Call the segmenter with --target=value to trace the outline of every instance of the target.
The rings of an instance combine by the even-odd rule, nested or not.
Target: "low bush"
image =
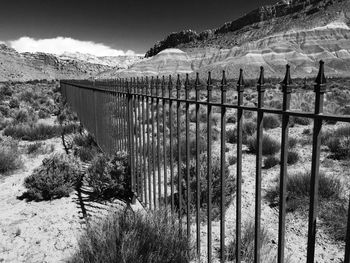
[[[295,124],[304,125],[309,125],[311,123],[311,119],[303,117],[297,117],[293,116],[292,118],[291,116],[291,122]]]
[[[92,161],[92,163],[87,172],[86,180],[89,186],[93,189],[93,193],[96,198],[103,199],[109,199],[115,197],[117,197],[123,200],[131,200],[133,195],[131,191],[131,184],[130,167],[129,167],[126,153],[122,152],[121,153],[117,153],[114,157],[110,159],[105,156],[101,154],[97,155]]]
[[[350,126],[342,126],[335,130],[329,131],[323,134],[321,140],[329,149],[333,154],[334,159],[343,159],[350,158]]]
[[[247,138],[255,133],[256,129],[256,123],[255,123],[252,121],[245,121],[247,122],[243,122],[242,129],[242,142],[245,144],[247,142]],[[227,130],[226,135],[226,139],[228,143],[237,143],[237,128],[235,128]]]
[[[288,174],[287,185],[287,205],[289,211],[293,211],[298,207],[305,205],[309,202],[305,201],[309,198],[310,192],[310,187],[311,173],[306,171],[307,172],[297,172]],[[321,201],[328,200],[339,200],[343,189],[342,184],[338,178],[333,176],[328,176],[323,172],[319,172],[319,196]],[[269,190],[266,196],[270,202],[274,202],[278,199],[279,193],[279,182],[277,185]]]
[[[268,135],[264,135],[262,139],[262,154],[265,155],[273,155],[277,153],[280,149],[280,143],[269,136]],[[248,138],[247,145],[249,152],[256,154],[257,152],[257,140],[256,136],[252,136]]]
[[[100,151],[92,136],[90,134],[84,135],[79,134],[74,136],[73,140],[74,148],[73,153],[74,151],[74,155],[78,156],[82,162],[88,162],[92,161],[93,158],[100,153]]]
[[[19,108],[20,103],[18,99],[16,98],[12,98],[9,102],[9,106],[11,109],[15,108]]]
[[[40,109],[38,113],[38,117],[41,119],[45,119],[50,117],[50,114],[46,111],[42,109]]]
[[[29,200],[41,201],[42,200],[50,200],[67,196],[73,191],[77,183],[80,178],[80,173],[77,164],[75,164],[74,160],[65,155],[54,155],[50,157],[45,159],[40,167],[33,171],[32,175],[26,178],[24,182],[24,186],[28,189],[23,195],[22,198],[25,198]]]
[[[15,125],[17,123],[26,123],[26,122],[30,123],[34,123],[37,121],[37,117],[35,112],[33,110],[21,109],[17,110],[19,111],[14,112],[14,116],[13,116]]]
[[[83,235],[78,242],[78,250],[69,262],[74,263],[96,262],[111,263],[119,262],[124,263],[143,263],[147,262],[158,263],[181,263],[190,262],[192,253],[190,244],[185,233],[179,234],[182,231],[177,223],[172,223],[169,219],[169,215],[164,212],[152,212],[145,214],[138,213],[130,214],[126,211],[125,212],[111,213],[107,217],[97,224],[88,225]]]
[[[296,138],[292,137],[290,137],[288,141],[288,146],[290,149],[295,148],[298,142],[298,140]]]
[[[230,123],[235,124],[237,120],[236,118],[236,114],[234,113],[228,113],[227,116],[227,123]]]
[[[0,98],[1,96],[8,97],[12,96],[12,92],[13,93],[9,85],[10,84],[5,83],[4,85],[3,83],[0,89]]]
[[[59,125],[55,125],[37,124],[16,124],[18,125],[13,125],[9,126],[4,129],[4,135],[14,137],[12,138],[26,140],[28,141],[43,140],[49,139],[60,135],[61,133],[61,128]]]
[[[254,262],[255,226],[254,221],[249,221],[243,228],[241,236],[241,259],[245,262]],[[269,244],[270,240],[267,230],[263,227],[261,227],[260,232],[261,252],[261,256],[262,262],[276,262],[276,255],[272,253],[272,248]],[[236,253],[237,253],[236,248],[236,237],[234,240],[230,242],[226,248],[226,260],[231,261],[235,261]]]
[[[0,105],[0,113],[5,117],[9,117],[9,107],[7,107],[4,105]]]
[[[269,169],[279,164],[280,162],[279,158],[276,157],[272,155],[273,156],[268,156],[264,161],[264,167],[265,169]]]
[[[3,174],[7,173],[19,168],[20,167],[22,162],[21,161],[20,154],[18,148],[18,142],[10,138],[6,138],[0,142],[0,173]]]
[[[348,204],[347,200],[333,200],[326,202],[321,202],[319,215],[323,222],[322,223],[325,227],[326,232],[332,237],[336,240],[339,241],[345,242],[346,238],[346,234],[348,214]]]
[[[43,145],[41,142],[35,142],[37,143],[29,144],[27,147],[27,154],[35,154],[39,152]]]
[[[221,198],[221,185],[220,181],[221,175],[221,164],[220,159],[217,155],[213,155],[212,158],[212,213],[214,220],[219,213],[220,202]],[[200,182],[200,204],[203,214],[206,210],[207,206],[207,197],[208,193],[207,184],[208,177],[207,168],[207,156],[205,152],[200,155],[200,176],[199,174]],[[228,206],[232,200],[235,192],[236,186],[236,182],[234,177],[229,174],[228,166],[226,163],[225,170],[225,205]],[[190,165],[190,191],[191,195],[196,192],[197,179],[196,172],[196,162],[193,160],[191,160]],[[183,203],[182,207],[185,209],[187,202],[187,179],[186,166],[182,164],[182,192],[183,194],[182,199]],[[194,207],[196,203],[194,196],[191,196],[191,206]],[[176,175],[175,182],[177,188],[178,186],[178,178]],[[185,213],[187,211],[182,211]]]
[[[232,155],[231,155],[228,157],[228,161],[229,165],[233,165],[237,163],[237,157]]]
[[[299,154],[297,152],[293,151],[289,151],[288,154],[287,163],[291,165],[292,165],[298,162],[300,157],[299,158]]]
[[[280,127],[281,124],[279,119],[277,115],[267,114],[263,117],[263,122],[262,124],[264,129],[268,130],[269,129],[273,129],[279,127]]]

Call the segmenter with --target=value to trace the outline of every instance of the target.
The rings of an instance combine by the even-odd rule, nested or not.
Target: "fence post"
[[[181,235],[182,225],[182,181],[181,160],[181,147],[180,136],[181,132],[180,121],[180,108],[181,104],[179,100],[180,98],[180,93],[181,85],[180,76],[178,73],[177,78],[176,87],[177,93],[177,97],[176,95],[177,101],[177,152],[177,156],[178,186],[178,206],[179,212],[178,210],[179,215],[179,219],[180,233]]]
[[[212,98],[212,85],[211,72],[208,73],[207,88],[207,104],[208,102],[207,111],[207,175],[208,173],[207,182],[207,190],[208,194],[207,207],[207,216],[208,220],[207,224],[208,238],[207,243],[208,241],[208,263],[210,263],[212,258],[212,220],[211,213],[212,203],[211,205],[212,197],[212,162],[211,158],[212,144],[212,107],[210,103]]]
[[[174,213],[175,204],[174,195],[174,163],[173,159],[174,155],[173,148],[173,106],[172,94],[172,90],[173,86],[171,75],[169,75],[168,89],[169,91],[169,112],[170,140],[170,163],[171,191],[171,212]]]
[[[162,92],[162,102],[163,122],[163,154],[164,178],[164,205],[166,210],[167,208],[168,203],[167,200],[167,189],[168,185],[167,174],[167,165],[166,146],[166,117],[165,110],[166,106],[165,93],[165,78],[163,74],[161,86]]]
[[[187,199],[187,206],[186,210],[187,212],[187,237],[189,241],[190,239],[190,235],[191,223],[190,216],[191,218],[190,212],[191,214],[190,204],[191,200],[190,177],[190,153],[189,132],[189,124],[190,126],[189,119],[189,101],[188,103],[189,97],[190,87],[189,76],[190,75],[186,74],[185,87],[185,94],[186,106],[185,110],[186,134],[186,182],[187,193],[186,191]]]
[[[256,173],[256,186],[255,192],[256,196],[255,205],[255,238],[254,259],[254,263],[260,263],[261,236],[261,176],[262,154],[263,127],[262,123],[263,119],[263,111],[260,109],[263,108],[265,87],[264,84],[265,83],[264,76],[264,69],[262,66],[260,69],[260,76],[258,82],[257,88],[258,94],[258,102],[257,109],[258,107],[257,130],[257,138]]]
[[[348,209],[347,232],[346,237],[346,241],[345,256],[344,263],[350,263],[350,199],[349,202]]]
[[[240,69],[239,79],[237,83],[238,102],[237,103],[238,107],[237,114],[237,169],[236,202],[236,252],[237,250],[236,257],[236,262],[239,263],[241,262],[241,252],[240,254],[241,248],[241,210],[242,188],[242,138],[243,134],[242,130],[243,122],[243,111],[240,107],[243,102],[243,94],[245,85],[243,75],[243,71],[244,70]]]
[[[220,183],[221,189],[220,210],[221,214],[220,227],[220,258],[221,262],[225,262],[225,195],[225,187],[226,165],[225,147],[226,143],[226,106],[223,105],[226,104],[227,79],[226,81],[225,70],[222,74],[221,89],[221,105],[222,103],[221,112],[221,157],[220,155],[221,163],[221,179]]]
[[[133,162],[134,155],[133,157],[132,134],[132,107],[131,88],[131,78],[130,80],[130,84],[126,78],[125,82],[127,94],[127,119],[128,139],[128,159],[130,167],[131,179],[131,191],[134,192],[135,183]]]
[[[318,206],[318,199],[319,177],[320,151],[321,139],[322,119],[317,118],[317,116],[314,120],[313,136],[312,159],[311,173],[310,198],[309,220],[308,231],[307,259],[307,263],[311,263],[314,262],[315,245],[316,237],[317,218]],[[315,81],[314,91],[315,93],[315,115],[323,114],[323,108],[324,94],[326,91],[326,85],[325,87],[326,79],[324,73],[324,63],[321,59],[318,75]]]
[[[200,188],[201,190],[200,177],[200,165],[199,161],[200,155],[200,140],[199,142],[200,136],[199,131],[200,127],[199,122],[199,113],[200,109],[199,98],[199,87],[200,83],[199,78],[199,74],[197,73],[196,72],[195,89],[196,112],[196,231],[197,237],[196,235],[197,247],[197,255],[199,262],[200,260],[200,207],[200,199],[201,195]]]
[[[282,122],[282,128],[281,151],[280,183],[279,204],[279,221],[278,244],[278,263],[284,263],[284,255],[285,233],[285,224],[286,202],[286,195],[287,173],[288,147],[289,118],[289,116],[285,112],[289,110],[290,106],[290,102],[292,89],[291,84],[292,83],[290,75],[290,67],[288,64],[286,67],[286,72],[284,80],[282,82],[283,102],[282,111],[283,109]]]

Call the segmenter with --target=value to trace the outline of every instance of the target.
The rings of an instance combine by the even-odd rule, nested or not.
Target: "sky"
[[[59,54],[65,52],[75,52],[90,53],[100,56],[108,55],[143,54],[158,41],[164,39],[169,33],[188,29],[192,29],[198,32],[208,29],[217,28],[226,22],[234,20],[260,6],[275,3],[276,0],[171,0],[41,0],[1,0],[0,17],[0,41],[16,49],[20,52],[43,52]]]

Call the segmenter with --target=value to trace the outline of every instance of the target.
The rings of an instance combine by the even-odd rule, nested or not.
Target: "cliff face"
[[[229,77],[237,77],[240,68],[244,69],[246,78],[256,78],[259,71],[259,66],[264,66],[267,77],[283,77],[286,63],[290,64],[293,77],[314,77],[317,72],[319,59],[325,60],[327,76],[335,76],[346,77],[350,76],[350,1],[289,1],[280,2],[273,6],[260,8],[233,22],[226,24],[218,29],[199,34],[191,31],[187,40],[183,33],[181,39],[186,41],[176,45],[178,53],[163,51],[146,59],[140,63],[136,63],[126,70],[110,72],[105,72],[104,76],[162,75],[181,73],[185,72],[194,75],[195,71],[204,74],[211,70],[213,78],[220,78],[222,70],[226,71]],[[171,38],[173,42],[178,40],[173,33]],[[180,58],[179,51],[183,51]],[[160,43],[158,47],[164,48]]]
[[[264,6],[252,11],[245,15],[231,22],[227,22],[222,26],[218,28],[198,33],[192,30],[186,30],[171,34],[164,39],[156,43],[151,49],[147,51],[145,57],[150,57],[155,55],[164,49],[176,47],[189,46],[193,47],[207,45],[224,48],[230,47],[233,45],[239,45],[252,39],[248,38],[240,39],[226,38],[233,35],[237,35],[247,31],[258,31],[261,29],[266,33],[265,27],[269,27],[270,22],[276,22],[274,26],[270,29],[268,33],[278,33],[294,27],[298,27],[300,21],[306,19],[312,24],[317,24],[323,22],[331,17],[337,16],[337,12],[341,10],[342,2],[346,4],[347,0],[285,0],[277,2],[275,5]],[[257,32],[257,37],[264,35]],[[280,24],[277,22],[283,22],[287,24]],[[336,9],[331,11],[332,7]]]

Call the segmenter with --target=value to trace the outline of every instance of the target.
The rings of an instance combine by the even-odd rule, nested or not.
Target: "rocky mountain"
[[[36,79],[49,79],[47,80],[66,78],[90,78],[101,72],[112,69],[112,67],[104,65],[96,64],[75,60],[66,60],[60,59],[51,54],[41,53],[19,53],[15,50],[3,44],[0,44],[0,81],[24,81]]]
[[[75,79],[80,79],[91,78],[105,71],[126,69],[132,64],[142,59],[141,57],[137,55],[113,57],[98,57],[87,54],[77,53],[66,53],[61,56],[56,56],[51,54],[41,53],[19,53],[14,49],[9,47],[4,44],[0,44],[0,81],[24,81],[36,79],[60,79],[64,78]]]
[[[192,77],[196,71],[205,74],[210,70],[215,78],[220,78],[222,70],[226,70],[230,77],[237,77],[240,68],[244,69],[246,78],[256,78],[260,66],[265,66],[265,74],[269,77],[282,77],[285,69],[285,64],[290,63],[293,77],[314,77],[317,72],[318,62],[322,58],[325,62],[327,76],[350,76],[350,1],[346,0],[285,0],[269,6],[265,6],[251,12],[232,22],[227,23],[217,29],[209,30],[200,33],[190,30],[170,34],[167,38],[159,42],[146,53],[146,59],[132,65],[127,70],[114,70],[102,73],[104,77],[168,74],[183,73],[191,73]]]
[[[72,60],[91,63],[94,64],[98,64],[120,69],[127,68],[131,65],[137,62],[143,58],[144,57],[140,55],[136,55],[114,56],[95,56],[90,54],[86,54],[78,52],[73,53],[69,52],[66,52],[59,56],[60,59],[65,60]]]

